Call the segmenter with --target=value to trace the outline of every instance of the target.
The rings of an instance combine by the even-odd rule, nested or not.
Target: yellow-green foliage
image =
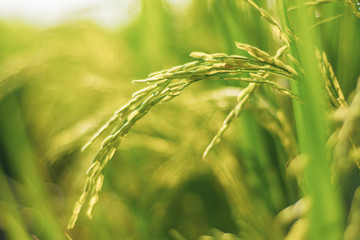
[[[360,166],[359,109],[360,103],[359,70],[360,32],[359,3],[355,1],[253,1],[249,0],[207,1],[192,1],[185,11],[180,13],[161,0],[143,0],[140,15],[127,27],[116,30],[106,30],[90,22],[74,22],[44,30],[18,23],[0,23],[0,56],[0,185],[0,238],[11,239],[231,239],[320,239],[358,239]]]

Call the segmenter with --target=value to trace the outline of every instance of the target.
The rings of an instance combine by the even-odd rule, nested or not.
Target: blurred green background
[[[75,203],[82,191],[88,167],[101,142],[97,142],[83,153],[80,148],[119,107],[127,102],[133,92],[144,86],[131,85],[131,80],[145,78],[149,73],[192,61],[189,55],[191,51],[222,52],[230,54],[244,54],[235,48],[234,41],[252,44],[273,54],[280,45],[265,22],[242,1],[217,1],[195,0],[180,9],[164,0],[142,0],[138,15],[125,26],[109,29],[88,20],[72,20],[55,26],[41,27],[19,21],[1,20],[0,28],[0,239],[67,239],[67,235],[74,239],[183,239],[178,233],[187,239],[196,239],[203,235],[211,235],[214,228],[236,234],[242,231],[241,226],[256,224],[258,216],[265,219],[261,228],[267,224],[265,216],[274,216],[282,209],[299,199],[295,178],[284,174],[288,155],[277,138],[254,115],[254,111],[247,110],[241,118],[237,119],[206,161],[201,160],[201,155],[236,102],[236,95],[241,87],[238,83],[220,82],[201,82],[188,88],[181,96],[166,104],[157,106],[134,127],[105,170],[105,183],[91,221],[82,212],[73,230],[65,230]],[[360,63],[359,44],[359,22],[349,15],[322,25],[323,43],[347,97],[355,87]],[[283,108],[289,120],[293,118],[290,99],[263,89],[264,96],[268,96],[274,109]],[[345,4],[336,4],[322,8],[324,15],[347,10]],[[256,1],[261,6],[278,16],[273,1]],[[353,195],[344,196],[349,206]],[[357,184],[348,184],[353,190]]]

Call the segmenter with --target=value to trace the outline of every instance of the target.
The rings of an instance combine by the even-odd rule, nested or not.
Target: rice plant
[[[254,208],[252,213],[238,213],[246,224],[242,223],[239,227],[243,233],[239,236],[248,239],[276,239],[280,238],[295,239],[341,239],[344,233],[344,219],[347,214],[342,211],[340,197],[337,193],[338,184],[337,180],[330,181],[340,169],[339,162],[348,165],[359,161],[350,157],[350,149],[357,151],[357,145],[353,142],[351,134],[354,130],[354,119],[348,130],[342,130],[347,124],[345,118],[341,129],[329,128],[325,114],[330,115],[348,108],[345,98],[331,65],[328,61],[325,52],[321,54],[318,48],[322,48],[309,26],[316,26],[316,21],[310,18],[305,20],[300,14],[312,14],[314,10],[302,10],[306,7],[316,7],[333,1],[304,2],[295,7],[288,9],[297,13],[293,21],[297,21],[294,27],[290,25],[286,2],[278,1],[279,11],[283,19],[280,24],[265,10],[250,0],[247,3],[272,27],[274,35],[284,44],[273,57],[268,53],[253,46],[236,42],[237,47],[247,52],[251,57],[224,54],[220,53],[210,54],[195,52],[189,55],[200,60],[151,74],[147,79],[132,81],[136,83],[147,83],[149,86],[133,94],[133,98],[116,113],[91,139],[84,148],[90,144],[106,130],[110,129],[111,134],[104,140],[88,171],[85,190],[76,205],[69,227],[73,228],[78,215],[88,196],[90,197],[87,215],[91,217],[92,210],[98,199],[98,195],[104,180],[103,175],[104,169],[123,139],[135,123],[146,115],[156,104],[166,102],[179,95],[190,85],[199,81],[236,81],[249,84],[237,95],[237,103],[225,119],[223,124],[202,155],[204,159],[220,140],[232,121],[241,114],[249,99],[266,98],[258,89],[262,86],[289,96],[293,102],[296,131],[287,134],[297,134],[299,149],[290,153],[287,163],[287,168],[296,173],[297,181],[301,190],[299,202],[282,210],[274,217],[265,212],[262,216],[260,208]],[[279,128],[274,131],[279,138],[288,126],[275,115],[275,120],[279,122]],[[331,154],[337,144],[350,141],[352,145]],[[326,141],[329,137],[329,130],[339,137],[333,137],[332,147],[326,146]],[[356,2],[347,1],[355,16],[359,14]],[[284,228],[278,218],[290,218],[293,223]],[[278,82],[281,78],[290,82],[291,88],[282,87]],[[270,234],[267,223],[272,225],[276,228]],[[290,65],[280,60],[284,53]],[[282,139],[282,147],[286,148],[288,139]],[[295,208],[302,208],[305,213],[293,212]],[[256,216],[247,215],[260,215],[258,220],[246,221]],[[219,239],[237,239],[226,237],[220,234]],[[250,198],[246,203],[249,208],[252,204]],[[222,172],[230,178],[234,178],[230,173]],[[244,195],[233,201],[243,201]],[[333,154],[341,151],[342,158]],[[330,165],[337,166],[331,172]],[[237,185],[231,182],[236,179],[229,179],[231,185]],[[352,104],[356,104],[356,94]],[[292,165],[301,164],[301,168]],[[297,138],[288,136],[293,141]]]
[[[66,97],[59,100],[74,115],[68,119],[61,117],[51,132],[41,126],[50,126],[55,117],[39,118],[24,110],[27,124],[44,130],[33,133],[36,141],[52,140],[44,154],[49,160],[50,169],[64,169],[58,184],[68,198],[65,212],[51,213],[48,206],[39,206],[35,203],[46,198],[47,188],[34,188],[23,194],[33,196],[26,204],[40,211],[48,222],[43,232],[36,226],[28,230],[27,224],[14,208],[9,208],[1,218],[13,223],[3,228],[10,238],[28,239],[28,231],[35,237],[69,239],[224,239],[360,239],[359,223],[359,189],[360,143],[358,126],[360,105],[359,38],[360,15],[359,2],[354,0],[306,1],[254,1],[250,0],[206,1],[194,1],[180,21],[198,27],[198,31],[178,28],[163,1],[144,1],[142,14],[118,39],[124,46],[103,39],[104,31],[91,27],[77,33],[91,44],[95,42],[103,46],[101,53],[93,52],[93,59],[68,75],[81,77],[93,84],[95,93],[78,114],[74,102],[85,102],[88,92],[77,98],[66,89],[61,94],[75,100],[67,106]],[[64,50],[40,56],[38,64],[27,60],[39,54],[36,50],[27,57],[9,58],[0,66],[10,66],[10,72],[0,72],[2,86],[0,94],[16,110],[22,103],[10,92],[26,88],[23,98],[37,96],[32,92],[31,82],[18,76],[31,76],[36,79],[51,72],[51,65],[47,72],[42,69],[49,64],[66,69],[70,66],[59,61],[67,45],[64,38],[61,43],[51,38],[47,42],[50,47],[59,44]],[[113,49],[121,48],[124,59],[134,40],[141,42],[132,48],[133,56],[122,62],[112,55]],[[9,197],[0,201],[6,204],[18,202],[2,173],[0,181],[10,188],[2,190]],[[98,60],[98,54],[108,57],[108,62],[119,62],[127,67],[119,71]],[[74,61],[89,49],[80,45],[69,50]],[[144,79],[130,81],[116,82],[122,76],[142,78],[145,74]],[[154,48],[163,41],[168,48],[157,54]],[[54,31],[75,33],[79,31],[68,26]],[[175,30],[184,34],[181,42],[173,40]],[[1,114],[9,114],[9,110],[3,102]],[[69,157],[69,167],[62,167],[62,162]],[[2,129],[7,129],[10,123],[2,120]],[[16,114],[12,121],[21,121],[21,114]],[[19,168],[20,176],[26,176],[26,169]],[[35,176],[39,175],[29,164],[29,171]],[[147,73],[161,67],[167,69],[148,74]],[[109,112],[121,105],[113,115],[109,118]],[[19,133],[27,143],[26,131]],[[43,114],[56,104],[44,107]],[[99,105],[100,100],[106,101],[106,107]],[[128,91],[135,91],[127,101]],[[65,75],[70,84],[74,79]],[[56,222],[56,216],[61,216],[61,222]],[[79,186],[84,186],[79,197]],[[211,20],[213,25],[201,22]],[[15,69],[13,62],[20,62]],[[35,98],[42,102],[40,95]]]

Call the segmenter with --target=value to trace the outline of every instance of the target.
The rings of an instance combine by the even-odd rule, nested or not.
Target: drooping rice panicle
[[[234,108],[228,115],[224,121],[221,128],[219,130],[210,143],[207,147],[203,154],[203,159],[205,159],[210,151],[216,144],[220,142],[222,136],[228,128],[230,124],[241,112],[242,111],[245,104],[254,92],[257,86],[258,85],[254,83],[250,83],[239,95],[237,99],[238,103],[237,104]]]
[[[347,104],[345,98],[338,81],[333,69],[326,56],[325,52],[323,52],[322,57],[323,55],[323,60],[328,74],[331,76],[329,76],[331,87],[335,90],[333,90],[336,94],[336,99],[341,107],[347,107]]]
[[[291,42],[291,41],[287,33],[284,32],[279,24],[268,12],[261,8],[254,2],[251,0],[246,0],[260,15],[260,16],[270,24],[273,26],[273,30],[276,36],[281,40],[288,44]]]
[[[274,88],[283,93],[290,96],[296,96],[289,90],[281,87],[275,83],[267,80],[266,78],[270,72],[258,71],[258,73],[251,73],[249,74],[251,78],[242,79],[251,82],[239,95],[237,99],[237,104],[234,108],[228,115],[224,121],[222,126],[212,140],[205,150],[203,154],[203,159],[205,159],[210,151],[216,144],[220,142],[221,138],[224,133],[229,127],[231,122],[240,114],[243,109],[245,104],[248,100],[254,93],[259,84],[262,83],[270,84]],[[246,51],[252,56],[260,61],[268,63],[270,65],[274,64],[276,66],[282,69],[284,69],[285,64],[281,63],[278,59],[286,52],[287,47],[281,47],[276,53],[275,57],[271,57],[270,55],[263,51],[255,47],[246,44],[236,43],[237,47]],[[294,76],[298,75],[294,70]],[[229,80],[232,78],[223,78]]]
[[[249,53],[252,56],[259,60],[267,63],[272,66],[275,66],[281,69],[284,69],[295,76],[297,76],[298,75],[296,71],[291,67],[290,66],[285,64],[276,57],[273,57],[264,51],[260,50],[260,49],[247,44],[244,44],[236,42],[236,44],[237,48],[242,49]],[[283,53],[281,52],[286,50],[287,49],[279,48],[280,52],[279,55]]]
[[[291,97],[293,97],[297,99],[299,99],[299,97],[294,93],[290,90],[281,86],[275,82],[271,81],[260,75],[250,73],[251,78],[245,78],[229,77],[225,77],[221,79],[226,80],[239,81],[243,82],[256,83],[267,85],[280,92]],[[212,80],[212,78],[208,78],[211,80]],[[217,77],[216,80],[218,79]]]
[[[333,70],[326,56],[325,51],[321,54],[319,50],[315,49],[316,56],[318,60],[320,70],[324,82],[325,88],[327,91],[331,101],[336,108],[343,107],[347,107],[347,104],[344,96],[337,79]]]
[[[127,116],[131,111],[131,110],[135,109],[138,104],[143,100],[151,93],[156,90],[160,90],[166,87],[166,85],[170,82],[167,80],[162,82],[160,81],[148,87],[142,89],[134,93],[131,100],[126,104],[124,105],[117,111],[115,113],[106,123],[106,124],[101,127],[98,132],[95,133],[87,143],[83,146],[82,151],[83,151],[91,144],[105,131],[117,123],[121,122],[121,120]]]
[[[228,127],[231,121],[240,114],[245,104],[258,86],[262,84],[268,85],[282,93],[293,97],[297,97],[289,90],[280,86],[274,82],[265,78],[271,75],[281,76],[286,79],[297,81],[297,73],[292,69],[277,59],[279,57],[287,51],[286,45],[278,50],[276,57],[272,57],[268,54],[251,46],[236,44],[250,51],[253,58],[249,58],[235,55],[229,55],[221,53],[210,54],[198,52],[194,52],[190,55],[199,60],[165,70],[156,73],[150,74],[148,78],[141,80],[134,80],[133,83],[146,83],[151,85],[134,93],[131,100],[116,112],[113,116],[90,140],[84,147],[83,150],[104,132],[108,130],[112,132],[103,142],[99,151],[93,160],[93,166],[89,169],[84,191],[77,202],[68,227],[73,228],[82,207],[90,197],[88,205],[87,215],[91,217],[92,211],[98,200],[103,181],[103,172],[105,167],[112,157],[122,141],[137,121],[144,117],[150,109],[159,103],[168,101],[182,93],[185,88],[194,83],[201,80],[233,80],[247,82],[251,82],[242,92],[238,97],[238,103],[225,120],[224,124],[207,149],[204,154],[204,158],[212,147],[218,142],[222,135]],[[249,78],[239,77],[245,73],[249,74]]]
[[[274,57],[274,58],[278,59],[280,58],[289,50],[290,46],[289,45],[285,45],[281,47],[277,50],[277,51]]]
[[[348,155],[351,148],[356,150],[360,144],[359,140],[357,138],[357,142],[354,142],[353,135],[359,133],[358,128],[360,121],[360,80],[358,80],[357,87],[355,91],[355,95],[351,103],[347,109],[343,109],[343,114],[344,118],[343,123],[337,135],[338,137],[337,142],[335,148],[335,152],[336,158],[340,168],[345,168],[350,165],[349,160],[351,159]],[[360,158],[353,159],[358,166],[360,169]]]

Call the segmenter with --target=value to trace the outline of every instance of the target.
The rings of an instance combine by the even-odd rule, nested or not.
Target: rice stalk
[[[320,47],[321,40],[318,33],[314,31],[309,31],[308,27],[316,24],[316,19],[311,9],[301,8],[295,12],[291,22],[296,34],[301,37],[301,41],[291,44],[291,53],[300,63],[304,72],[301,76],[301,83],[296,83],[292,84],[292,89],[297,91],[304,102],[303,104],[293,103],[300,152],[307,160],[303,175],[303,182],[302,184],[305,195],[311,198],[312,204],[306,219],[309,223],[308,239],[339,239],[343,232],[343,219],[344,213],[341,207],[341,198],[338,193],[335,186],[331,180],[332,179],[331,164],[326,146],[328,131],[328,123],[324,117],[327,110],[325,103],[326,98],[323,94],[323,82],[320,69],[317,67],[318,63],[314,57],[314,47]],[[281,1],[283,8],[279,10],[284,12],[283,15],[287,14],[286,1]],[[290,20],[283,17],[283,23],[290,26]],[[300,0],[296,2],[302,5],[305,1]],[[324,228],[328,228],[329,231],[324,232]]]

